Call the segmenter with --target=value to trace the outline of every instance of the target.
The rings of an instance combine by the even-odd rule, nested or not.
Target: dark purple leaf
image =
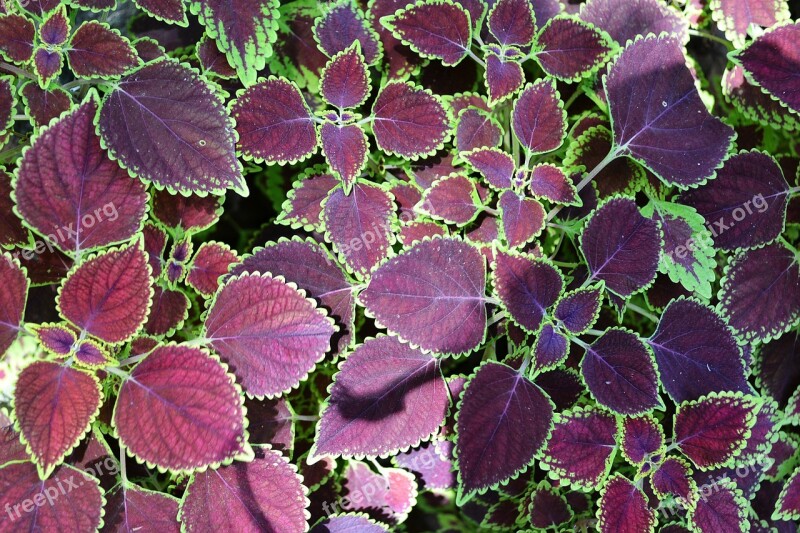
[[[170,336],[176,329],[180,328],[184,321],[188,317],[188,313],[190,306],[190,301],[184,293],[178,290],[164,289],[159,286],[155,286],[153,291],[152,304],[147,321],[144,326],[144,329],[147,334],[157,337],[162,336]]]
[[[619,194],[630,196],[641,184],[644,179],[644,169],[636,162],[628,158],[619,158],[612,161],[598,172],[592,181],[593,188],[585,187],[582,192],[582,197],[589,190],[596,189],[598,195],[602,198],[606,198]],[[583,132],[570,147],[562,164],[569,168],[583,167],[587,169],[593,169],[600,168],[600,164],[613,149],[613,140],[611,132],[604,126],[594,126]]]
[[[13,210],[14,202],[12,196],[12,178],[0,166],[0,246],[9,246],[22,245],[28,242],[28,233],[27,229],[23,227],[22,222]]]
[[[651,34],[659,35],[666,32],[678,38],[683,42],[688,41],[688,24],[684,17],[677,11],[669,9],[666,4],[658,0],[640,0],[633,2],[622,0],[591,0],[582,6],[579,17],[607,32],[618,44],[623,45],[639,36]]]
[[[541,204],[536,200],[522,196],[511,190],[505,190],[500,195],[498,202],[503,228],[503,233],[509,248],[521,247],[539,235],[545,228],[545,218],[546,214]]]
[[[294,424],[294,413],[288,401],[283,398],[261,400],[253,399],[246,399],[244,404],[247,411],[249,437],[248,441],[254,444],[268,444],[274,449],[291,454],[293,450],[295,433]]]
[[[26,108],[35,126],[43,126],[48,124],[51,120],[67,110],[71,107],[72,102],[68,93],[59,88],[52,88],[45,90],[41,89],[36,82],[27,82],[19,90]]]
[[[616,148],[612,154],[629,156],[642,163],[666,183],[684,188],[701,183],[713,176],[716,168],[722,163],[735,136],[733,129],[708,113],[695,85],[695,81],[686,65],[686,60],[680,40],[674,37],[650,37],[630,43],[615,62],[605,79],[605,87],[613,125]]]
[[[480,210],[480,199],[473,180],[462,174],[456,174],[436,180],[423,194],[417,209],[436,219],[442,220],[448,223],[462,226],[474,220]]]
[[[486,329],[486,298],[485,294],[486,274],[484,259],[475,247],[454,238],[435,238],[417,244],[381,265],[373,274],[368,287],[360,295],[360,301],[379,324],[422,349],[445,354],[459,354],[471,352],[483,342]]]
[[[607,483],[598,504],[599,508],[597,528],[602,533],[638,533],[648,531],[653,531],[657,521],[655,511],[650,508],[646,495],[638,486],[620,474],[614,474]]]
[[[75,359],[79,366],[90,369],[101,368],[117,361],[111,359],[103,345],[93,340],[89,339],[79,344],[75,352]]]
[[[720,483],[715,484],[716,488],[707,496],[701,497],[689,513],[690,522],[696,531],[704,532],[733,531],[746,531],[749,524],[747,517],[749,506],[736,485],[727,479],[723,479]]]
[[[119,76],[142,63],[131,43],[116,30],[112,29],[106,24],[95,21],[88,21],[80,25],[73,34],[67,50],[67,56],[71,69],[76,76],[88,78],[93,77],[114,77]]]
[[[532,526],[543,530],[570,522],[574,515],[573,511],[564,497],[550,487],[549,483],[543,481],[534,491],[530,497],[530,502],[527,508],[528,518]]]
[[[515,94],[520,88],[525,80],[524,73],[520,62],[513,60],[505,60],[500,56],[493,53],[487,53],[486,58],[485,81],[490,105],[494,106]]]
[[[530,177],[530,185],[531,193],[535,196],[559,204],[581,206],[581,200],[578,196],[575,186],[563,170],[554,165],[545,163],[536,166],[531,170]]]
[[[685,459],[678,457],[668,457],[661,463],[652,475],[651,484],[656,497],[663,498],[668,495],[676,496],[685,500],[690,501],[693,496],[692,494],[696,489],[696,484],[691,477],[691,471],[689,463]]]
[[[598,318],[602,302],[602,293],[599,287],[593,288],[579,288],[564,295],[559,301],[554,311],[554,315],[563,325],[567,329],[574,334],[580,334],[592,326]]]
[[[566,359],[569,349],[569,339],[562,333],[550,324],[546,324],[539,330],[533,352],[533,356],[534,368],[538,370],[555,368]]]
[[[70,24],[66,14],[66,10],[63,8],[51,14],[42,24],[39,29],[40,40],[47,45],[56,46],[61,45],[66,42],[70,31]]]
[[[407,46],[402,44],[393,34],[380,23],[381,18],[392,15],[398,10],[410,4],[411,0],[375,0],[368,3],[369,14],[372,20],[372,27],[379,34],[385,55],[386,71],[389,79],[399,79],[409,74],[421,64],[424,60]]]
[[[146,63],[157,59],[166,56],[164,48],[160,45],[158,41],[150,37],[141,37],[132,42],[140,59]]]
[[[501,45],[528,46],[532,42],[536,28],[536,18],[534,14],[534,7],[529,0],[499,0],[494,5],[487,16],[487,25],[489,30]]]
[[[238,257],[235,251],[225,244],[213,241],[209,241],[202,244],[195,254],[188,268],[189,272],[186,279],[187,284],[205,296],[211,296],[216,292],[219,286],[219,278],[228,272],[230,266],[238,262]]]
[[[60,74],[63,66],[63,59],[60,53],[56,51],[49,51],[44,48],[40,48],[35,51],[33,62],[38,77],[42,86],[48,86],[52,80]]]
[[[435,180],[449,175],[459,171],[453,164],[454,156],[450,154],[446,154],[441,156],[431,156],[417,162],[410,163],[409,176],[413,178],[412,182],[422,189],[427,189]]]
[[[144,489],[126,482],[124,482],[105,495],[107,501],[103,518],[104,524],[104,530],[124,533],[139,531],[158,531],[162,533],[179,533],[181,525],[178,520],[178,508],[180,501],[172,496],[164,493]]]
[[[153,279],[158,279],[162,271],[164,262],[163,257],[167,241],[167,233],[160,227],[148,222],[144,226],[142,231],[144,248],[148,256],[148,263],[151,267],[151,274]]]
[[[779,338],[766,343],[761,346],[757,354],[753,372],[759,387],[765,394],[775,399],[783,407],[800,384],[800,331],[795,331],[783,335]]]
[[[33,54],[33,47],[35,35],[35,28],[33,23],[23,16],[17,14],[12,13],[4,15],[0,15],[0,55],[12,62],[19,63],[23,63],[29,60]]]
[[[228,187],[246,195],[247,189],[235,151],[235,132],[218,95],[196,72],[172,60],[165,59],[149,63],[122,79],[103,102],[98,120],[98,130],[113,157],[119,160],[120,164],[143,180],[153,182],[157,187],[183,193],[222,194]]]
[[[537,37],[537,51],[535,56],[544,71],[548,74],[564,81],[577,81],[596,72],[610,56],[613,50],[613,46],[606,34],[601,32],[596,28],[576,18],[568,17],[556,17],[548,22],[542,29]]]
[[[66,356],[70,354],[74,345],[77,341],[77,338],[72,330],[65,326],[53,323],[27,326],[34,334],[44,350],[57,356]]]
[[[197,58],[204,72],[208,74],[213,74],[225,79],[231,79],[237,76],[235,68],[231,66],[226,56],[219,48],[215,41],[204,35],[200,42],[196,45],[196,52]]]
[[[472,151],[461,155],[486,181],[491,186],[497,189],[506,189],[511,188],[511,181],[514,174],[515,166],[513,158],[505,152],[496,148],[485,148]]]
[[[381,58],[382,52],[377,33],[370,27],[363,13],[355,4],[348,1],[341,1],[333,4],[321,17],[316,20],[313,28],[314,36],[320,47],[328,56],[332,57],[350,47],[354,41],[358,41],[362,52],[368,65],[374,65]]]
[[[798,119],[789,109],[746,78],[743,68],[739,65],[730,65],[723,74],[722,81],[722,92],[726,100],[731,103],[741,113],[751,121],[771,125],[777,129],[796,130],[798,126]]]
[[[659,422],[651,415],[647,415],[639,417],[626,416],[622,421],[622,436],[620,444],[621,452],[626,459],[633,464],[640,465],[653,454],[657,452],[663,452],[665,439],[663,430]]]
[[[460,405],[457,426],[456,450],[460,494],[463,498],[475,491],[483,492],[490,487],[511,478],[524,471],[543,447],[551,431],[554,406],[540,388],[513,369],[505,365],[490,362],[479,367],[474,377],[468,382]]]
[[[400,231],[398,235],[398,239],[404,246],[408,247],[414,243],[429,238],[436,236],[447,236],[449,233],[447,228],[435,222],[423,221],[412,221],[401,226]]]
[[[551,151],[561,146],[566,134],[566,115],[553,80],[541,80],[533,84],[529,84],[515,102],[512,117],[512,127],[517,138],[530,154],[536,154]]]
[[[20,7],[24,10],[40,18],[42,18],[61,4],[60,0],[28,0],[24,5],[20,4]]]
[[[470,108],[459,112],[456,125],[455,144],[458,151],[463,152],[485,147],[494,147],[500,144],[502,137],[502,130],[496,121],[492,120],[491,115],[478,109]]]
[[[800,22],[777,27],[752,41],[748,47],[738,53],[736,60],[744,68],[745,74],[770,95],[794,111],[800,112],[800,90],[797,79],[800,74],[800,57],[795,46],[800,36]]]
[[[337,178],[322,168],[310,168],[295,182],[292,189],[288,194],[277,222],[291,225],[295,228],[302,228],[319,232],[323,232],[322,221],[322,203],[330,193],[340,182]]]
[[[366,135],[358,124],[340,125],[326,121],[319,130],[322,151],[333,173],[342,181],[344,188],[348,193],[366,165],[369,153],[369,147]]]
[[[320,94],[330,104],[340,109],[359,107],[368,97],[370,90],[370,79],[368,70],[357,40],[349,47],[332,58],[323,71],[320,82]]]
[[[774,515],[772,516],[783,519],[795,521],[800,520],[800,467],[795,471],[786,482],[779,496]]]
[[[535,259],[526,255],[509,254],[497,251],[492,272],[495,290],[500,300],[512,319],[526,331],[532,333],[537,332],[546,313],[546,309],[557,301],[563,289],[564,281],[559,271],[547,261]]]

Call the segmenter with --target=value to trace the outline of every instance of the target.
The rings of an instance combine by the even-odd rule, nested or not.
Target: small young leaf
[[[514,174],[515,166],[513,158],[505,152],[496,148],[481,148],[461,155],[486,181],[491,187],[502,190],[512,188],[511,180]]]
[[[634,465],[641,465],[650,455],[663,450],[665,438],[663,429],[658,421],[651,414],[639,417],[625,417],[622,422],[622,436],[620,446],[624,457]]]
[[[196,252],[188,268],[189,272],[186,279],[187,284],[204,296],[211,296],[216,292],[219,286],[219,278],[228,272],[230,266],[238,262],[238,257],[235,251],[223,243],[209,241],[203,243]]]
[[[322,51],[330,57],[332,57],[348,48],[357,40],[360,44],[360,48],[368,65],[374,65],[381,57],[382,51],[378,36],[370,26],[362,12],[353,0],[341,0],[330,5],[322,16],[316,20],[313,29],[313,33]]]
[[[70,31],[70,25],[69,20],[66,15],[66,10],[63,8],[51,14],[39,27],[39,35],[42,42],[48,45],[55,46],[59,46],[66,42]]]
[[[480,199],[473,180],[462,174],[456,174],[436,180],[429,188],[424,191],[417,210],[448,223],[462,226],[474,220],[479,213]]]
[[[474,151],[479,148],[487,147],[488,148],[498,146],[502,138],[502,130],[498,124],[493,120],[489,114],[481,110],[474,108],[469,108],[459,112],[456,126],[455,141],[456,149],[461,152],[470,151]]]
[[[44,48],[38,48],[35,53],[33,61],[38,78],[42,87],[47,87],[54,78],[60,75],[63,65],[63,57],[58,51],[50,51]]]
[[[89,339],[79,344],[75,352],[75,360],[78,365],[88,369],[102,368],[117,361],[111,358],[104,347],[99,343],[93,340]]]
[[[33,332],[42,348],[49,353],[59,356],[66,356],[70,354],[77,341],[77,337],[73,331],[65,326],[57,324],[43,324],[39,325],[31,325],[27,328]]]
[[[598,504],[598,521],[597,528],[602,533],[637,532],[654,532],[657,520],[655,511],[650,508],[646,495],[636,485],[620,474],[615,474],[608,481]]]
[[[563,170],[554,165],[545,163],[535,166],[530,173],[530,185],[531,193],[535,196],[559,204],[581,206],[581,200],[578,195],[575,186]]]
[[[340,182],[336,177],[320,168],[312,168],[307,170],[301,178],[293,184],[293,189],[289,192],[283,206],[282,211],[276,222],[304,228],[322,233],[323,229],[322,216],[322,203]]]
[[[536,28],[536,19],[533,6],[529,0],[498,0],[490,10],[487,20],[488,29],[501,45],[527,46],[531,44]]]
[[[220,51],[215,41],[204,35],[200,42],[196,46],[196,56],[203,70],[207,74],[212,74],[225,79],[234,79],[237,75],[236,71],[230,64],[224,53]]]
[[[12,13],[0,15],[0,55],[12,62],[17,63],[24,63],[31,59],[34,49],[34,42],[36,31],[33,23],[23,16],[17,14]]]
[[[546,323],[539,331],[533,351],[533,362],[535,370],[545,370],[555,368],[566,359],[569,349],[569,339],[562,333],[550,324]]]
[[[566,115],[553,80],[541,80],[527,86],[515,102],[512,117],[512,127],[517,138],[525,149],[531,154],[538,154],[554,150],[561,146],[566,134]]]
[[[613,46],[607,35],[596,28],[574,17],[560,16],[549,21],[538,34],[536,41],[539,48],[535,56],[544,71],[548,74],[564,81],[577,81],[594,73],[602,66],[612,53]]]
[[[602,293],[600,287],[594,288],[585,288],[577,289],[564,295],[559,301],[554,311],[554,316],[561,321],[564,327],[574,334],[580,334],[592,326],[597,319],[599,315],[602,302]]]
[[[369,154],[369,147],[367,138],[361,127],[356,124],[340,125],[329,122],[325,122],[319,130],[322,151],[333,173],[342,181],[344,188],[348,193],[366,165]]]
[[[515,94],[523,84],[525,80],[524,73],[520,62],[512,59],[508,60],[494,53],[487,53],[486,58],[485,81],[489,98],[489,105],[494,106]]]
[[[142,63],[135,50],[129,41],[107,25],[94,21],[88,21],[80,25],[73,34],[67,49],[67,57],[73,73],[78,77],[88,78],[97,77],[114,77],[119,76]]]
[[[511,190],[506,190],[501,193],[498,201],[505,238],[509,248],[517,248],[522,246],[538,236],[545,228],[545,218],[546,214],[542,205],[536,200],[522,196]]]
[[[689,464],[685,459],[677,457],[668,457],[661,463],[652,475],[651,482],[655,494],[660,498],[670,495],[679,497],[689,501],[694,497],[693,493],[696,489],[696,483],[691,477],[691,470]]]
[[[498,251],[495,257],[495,262],[492,266],[492,276],[496,293],[512,319],[527,332],[533,333],[537,331],[547,313],[547,309],[557,301],[563,289],[564,281],[559,271],[548,262],[523,255],[510,254]]]
[[[223,198],[212,196],[205,196],[173,194],[167,191],[153,191],[152,216],[166,228],[174,230],[179,234],[194,234],[213,226],[219,219],[222,212]]]
[[[570,522],[574,516],[574,512],[567,502],[566,498],[558,493],[555,489],[551,489],[549,483],[543,481],[534,491],[531,495],[527,511],[529,520],[532,526],[538,529],[544,530]]]
[[[164,533],[179,533],[180,527],[178,520],[178,512],[179,500],[174,497],[161,492],[146,490],[129,483],[123,482],[106,495],[105,513],[103,517],[104,527],[114,531],[158,531]]]
[[[334,56],[328,63],[322,73],[320,84],[320,91],[323,98],[330,104],[340,109],[359,107],[367,99],[370,89],[370,78],[366,63],[360,49],[359,41],[355,41],[350,47]]]
[[[414,472],[420,476],[426,489],[450,489],[456,487],[456,475],[454,471],[452,456],[454,444],[447,440],[434,440],[420,444],[419,448],[412,449],[407,452],[397,454],[394,458],[394,462],[401,467]]]
[[[25,270],[8,254],[3,254],[0,258],[0,279],[4,280],[0,285],[0,357],[2,357],[17,337],[23,317],[30,283],[27,278]]]

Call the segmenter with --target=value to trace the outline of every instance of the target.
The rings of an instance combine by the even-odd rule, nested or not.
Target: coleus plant
[[[484,531],[794,531],[800,516],[800,153],[800,25],[787,2],[592,0],[580,5],[556,0],[262,1],[32,0],[0,5],[0,246],[0,378],[0,456],[0,531]]]

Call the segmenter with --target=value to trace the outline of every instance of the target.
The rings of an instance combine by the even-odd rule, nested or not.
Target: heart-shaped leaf
[[[575,17],[560,16],[550,20],[541,30],[537,36],[536,41],[538,49],[535,54],[536,59],[546,73],[560,80],[567,81],[577,81],[594,73],[601,67],[610,56],[614,48],[607,34]]]
[[[523,69],[519,61],[511,59],[507,60],[497,54],[491,53],[487,53],[486,58],[485,81],[490,105],[494,106],[512,96],[518,91],[525,81]]]
[[[322,16],[316,19],[313,29],[314,36],[321,50],[330,57],[334,56],[350,47],[354,41],[358,41],[362,52],[368,65],[374,65],[382,56],[382,50],[377,33],[370,26],[363,13],[352,0],[339,0],[328,7]]]
[[[563,170],[554,165],[545,163],[535,166],[530,173],[530,189],[532,194],[537,197],[559,204],[581,206],[581,200],[578,196],[575,186]]]
[[[323,71],[320,82],[320,91],[323,98],[330,104],[340,109],[359,107],[368,97],[370,90],[370,79],[365,60],[360,50],[360,45],[358,40],[349,47],[334,56],[328,63]]]
[[[73,34],[67,49],[67,57],[72,71],[76,76],[85,78],[100,77],[117,77],[142,63],[131,43],[116,30],[106,24],[95,21],[87,21],[80,25]]]
[[[654,532],[657,520],[655,511],[650,508],[646,495],[632,482],[620,474],[616,474],[607,481],[598,505],[598,521],[597,528],[601,533],[634,532]]]
[[[0,277],[4,281],[0,285],[0,356],[4,355],[16,338],[19,332],[25,310],[30,282],[27,278],[25,270],[21,267],[20,263],[7,254],[3,254],[0,258]]]
[[[472,221],[479,214],[480,200],[474,181],[462,174],[456,174],[436,180],[430,187],[425,190],[416,209],[436,219],[460,226],[467,224]]]
[[[35,51],[33,62],[41,86],[47,87],[53,79],[60,74],[63,66],[63,58],[59,52],[50,51],[44,48],[40,48]]]
[[[494,4],[488,15],[487,20],[488,29],[500,45],[527,46],[532,42],[536,28],[536,18],[534,14],[534,7],[529,0],[500,0]]]
[[[103,517],[104,527],[114,531],[157,531],[165,533],[178,533],[180,529],[180,524],[178,520],[178,512],[179,500],[172,496],[159,492],[144,489],[129,483],[124,482],[106,495],[105,513]]]
[[[492,187],[498,189],[507,189],[512,187],[511,180],[514,174],[515,166],[513,158],[508,154],[500,149],[492,148],[480,148],[461,155],[486,181]]]
[[[536,200],[522,196],[510,190],[506,190],[501,193],[498,201],[498,205],[503,226],[503,233],[510,248],[517,248],[522,246],[538,236],[545,229],[545,218],[546,214],[542,205]]]
[[[544,79],[528,85],[515,102],[512,115],[512,127],[515,135],[525,149],[531,154],[538,154],[554,150],[561,146],[566,134],[566,113],[553,81]]]
[[[369,154],[369,147],[367,138],[361,127],[355,124],[342,125],[326,122],[321,127],[319,131],[322,151],[332,171],[342,182],[345,189],[348,193],[366,165]]]
[[[534,333],[538,330],[543,319],[547,314],[547,309],[557,301],[564,287],[563,277],[558,270],[548,262],[525,255],[497,251],[492,268],[492,276],[496,293],[503,306],[514,321],[527,332]]]

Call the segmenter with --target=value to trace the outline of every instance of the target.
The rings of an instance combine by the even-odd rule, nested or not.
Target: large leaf
[[[30,283],[26,276],[26,272],[17,261],[7,254],[3,254],[0,258],[0,279],[4,280],[0,285],[0,357],[2,357],[17,337],[23,317]]]
[[[241,394],[223,365],[203,350],[173,344],[158,347],[136,366],[120,388],[113,416],[113,424],[124,447],[138,459],[160,468],[178,471],[190,471],[230,461],[234,457],[246,457],[248,450]]]
[[[309,504],[307,492],[295,467],[279,453],[267,447],[254,447],[256,457],[251,463],[238,462],[228,466],[195,474],[189,483],[180,507],[180,518],[183,530],[189,532],[220,531],[255,531],[302,532],[306,530],[308,515],[306,508]]]
[[[253,397],[276,396],[297,386],[323,357],[330,347],[331,338],[336,329],[332,320],[294,285],[270,274],[245,273],[227,281],[216,294],[205,319],[204,334],[213,347],[231,367],[244,389]]]
[[[563,290],[564,280],[558,269],[545,260],[540,260],[524,255],[511,254],[497,251],[492,268],[492,274],[495,290],[500,301],[512,320],[526,331],[532,333],[537,332],[544,318],[547,314],[547,309],[557,301]]]
[[[475,491],[483,492],[490,487],[513,477],[526,468],[543,447],[552,429],[554,406],[547,395],[536,385],[512,368],[502,364],[490,362],[479,367],[474,377],[468,382],[460,404],[457,425],[456,451],[461,495],[466,496]]]
[[[730,329],[720,317],[710,308],[695,300],[689,299],[679,299],[670,303],[664,311],[654,335],[647,341],[654,351],[664,390],[677,403],[697,399],[711,392],[733,391],[746,392],[751,391],[745,377],[745,371],[740,348]]]
[[[329,398],[318,425],[312,456],[332,455],[349,457],[356,456],[383,456],[414,446],[434,433],[444,421],[448,410],[449,399],[445,383],[440,371],[438,360],[388,335],[368,340],[347,357],[334,379]]]
[[[710,114],[703,103],[688,68],[680,40],[673,37],[649,37],[630,43],[616,60],[605,79],[605,87],[611,115],[616,146],[613,154],[629,156],[642,163],[666,183],[683,188],[701,183],[714,175],[716,168],[722,163],[735,136],[732,128]]]
[[[178,520],[178,510],[179,500],[174,497],[164,493],[144,489],[124,481],[112,491],[106,495],[107,502],[105,507],[104,522],[104,527],[111,531],[122,533],[132,533],[136,531],[157,531],[165,533],[177,533],[181,530]]]
[[[207,34],[216,41],[220,50],[226,54],[230,63],[236,70],[242,82],[246,85],[254,84],[259,71],[265,67],[266,61],[273,53],[272,45],[277,38],[279,0],[237,0],[233,1],[213,0],[192,0],[191,9],[205,26]]]
[[[664,33],[670,34],[685,42],[689,39],[688,29],[689,25],[685,17],[675,10],[671,9],[661,0],[590,0],[581,6],[580,17],[605,31],[619,44],[623,46],[629,41],[633,40],[638,36],[644,36],[649,34],[660,35]]]
[[[27,444],[42,478],[46,479],[89,429],[100,408],[102,396],[99,382],[93,375],[53,362],[37,361],[25,368],[19,375],[14,394],[14,411],[22,438]]]
[[[526,87],[515,102],[512,117],[512,127],[515,135],[525,149],[531,154],[536,154],[551,151],[561,146],[566,133],[566,114],[563,103],[559,97],[554,81],[545,79],[531,84]]]
[[[230,188],[246,195],[247,189],[234,146],[236,134],[218,95],[195,71],[173,60],[164,59],[149,63],[125,76],[103,102],[98,119],[98,131],[113,157],[132,173],[158,187],[182,193],[219,194]]]
[[[47,238],[49,244],[67,252],[79,255],[86,250],[128,240],[140,230],[145,216],[148,197],[143,184],[130,178],[116,162],[110,160],[95,132],[94,121],[98,106],[94,96],[55,123],[41,130],[21,159],[14,182],[17,211],[30,225]]]
[[[145,253],[140,241],[124,248],[111,250],[91,257],[71,270],[60,289],[57,304],[62,316],[76,326],[106,342],[121,343],[131,338],[143,325],[148,315],[152,296],[150,269]]]
[[[486,274],[484,259],[476,248],[462,241],[451,238],[433,238],[419,243],[383,264],[374,271],[368,287],[358,298],[379,324],[422,349],[442,353],[462,354],[472,351],[483,342],[486,329],[486,298],[485,294]]]
[[[116,30],[111,29],[108,25],[95,21],[89,21],[80,25],[73,34],[67,50],[67,57],[72,71],[76,76],[85,78],[100,77],[117,77],[142,63],[131,43]]]
[[[598,530],[603,533],[637,533],[654,532],[656,523],[656,512],[650,508],[647,498],[643,491],[632,482],[618,473],[610,478],[605,487],[598,503]]]

